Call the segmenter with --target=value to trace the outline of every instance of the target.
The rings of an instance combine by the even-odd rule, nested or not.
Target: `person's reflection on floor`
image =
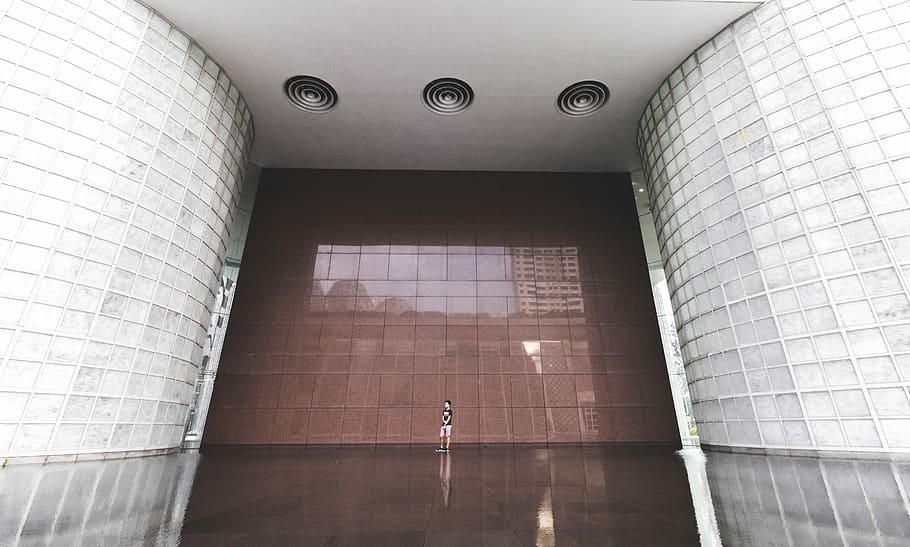
[[[451,464],[450,455],[447,453],[440,453],[440,462],[439,475],[443,507],[448,508],[451,490],[450,474],[451,472]]]

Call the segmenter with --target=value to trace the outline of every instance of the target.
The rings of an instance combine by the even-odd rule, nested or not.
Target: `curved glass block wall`
[[[906,121],[910,100],[910,2],[784,0],[768,2],[719,33],[673,71],[654,96],[641,119],[639,141],[701,440],[707,445],[839,452],[910,452],[910,203],[910,127]]]
[[[16,0],[0,4],[0,456],[42,459],[83,454],[167,450],[180,445],[207,326],[252,138],[252,121],[248,107],[224,71],[190,38],[135,0],[29,2]]]

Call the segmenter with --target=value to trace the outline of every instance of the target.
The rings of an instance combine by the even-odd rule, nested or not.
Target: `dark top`
[[[453,413],[451,409],[447,409],[449,410],[443,410],[442,415],[442,424],[443,426],[448,425],[452,425],[452,417]]]

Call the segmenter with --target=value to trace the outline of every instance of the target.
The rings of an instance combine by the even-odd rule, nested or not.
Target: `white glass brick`
[[[15,452],[20,451],[24,452],[42,450],[46,448],[49,443],[52,432],[54,428],[54,424],[37,424],[27,423],[20,426],[11,444],[11,450]]]
[[[870,411],[862,391],[857,389],[852,390],[833,391],[832,395],[839,414],[843,417],[853,417],[870,416]]]
[[[901,387],[893,388],[870,389],[869,392],[873,407],[879,416],[899,416],[901,417],[910,415],[910,404],[905,388]]]
[[[910,447],[910,419],[886,419],[881,421],[883,433],[890,448],[906,448]]]
[[[866,329],[847,332],[847,335],[854,352],[860,355],[866,355],[878,353],[886,353],[888,349],[880,332],[876,329]]]
[[[786,418],[791,418],[802,417],[803,415],[802,407],[798,398],[795,394],[781,394],[776,397],[777,401],[777,405],[779,409],[781,417]]]
[[[833,403],[828,392],[811,392],[807,393],[803,393],[802,397],[806,410],[808,417],[829,417],[836,416]]]
[[[810,427],[815,438],[817,445],[825,447],[840,447],[845,446],[845,439],[839,422],[835,420],[810,420]]]
[[[848,444],[853,447],[872,448],[876,448],[881,447],[881,442],[873,421],[869,420],[846,420],[842,422],[847,436]]]

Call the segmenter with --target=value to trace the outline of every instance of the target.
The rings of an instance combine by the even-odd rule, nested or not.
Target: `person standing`
[[[451,401],[447,400],[444,403],[444,408],[442,414],[442,424],[440,430],[440,445],[436,452],[449,452],[449,448],[452,429],[452,419],[453,413]]]

